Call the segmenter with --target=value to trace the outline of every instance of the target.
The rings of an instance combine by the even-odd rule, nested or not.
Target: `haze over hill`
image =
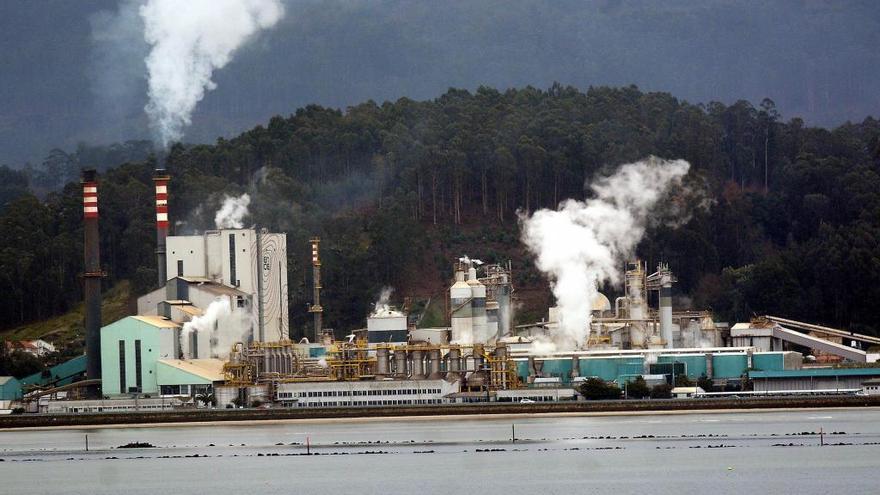
[[[367,100],[431,99],[449,87],[475,88],[482,84],[503,88],[530,85],[546,88],[554,81],[576,86],[636,84],[645,89],[667,91],[694,102],[773,99],[784,117],[803,117],[808,124],[830,126],[880,113],[880,95],[875,90],[880,74],[880,11],[874,1],[815,2],[801,1],[763,3],[736,1],[642,3],[625,1],[510,1],[406,2],[395,0],[360,2],[334,1],[285,2],[287,14],[277,26],[241,50],[229,65],[215,74],[216,87],[199,106],[184,139],[189,142],[213,142],[218,135],[229,136],[312,102],[339,108]],[[26,161],[39,162],[55,146],[71,149],[79,142],[100,143],[151,138],[143,108],[147,101],[144,58],[147,48],[130,3],[107,0],[41,1],[0,3],[0,163],[18,167]]]

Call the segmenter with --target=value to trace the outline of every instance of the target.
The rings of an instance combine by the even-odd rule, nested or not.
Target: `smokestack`
[[[321,265],[319,255],[319,249],[320,239],[316,237],[310,240],[312,251],[313,279],[313,303],[309,308],[309,312],[313,313],[314,319],[314,343],[320,342],[322,337],[322,317],[323,309],[320,303],[320,291],[321,287],[320,270]]]
[[[658,267],[658,273],[660,274],[659,305],[660,332],[662,338],[665,342],[667,348],[674,348],[672,321],[672,284],[675,280],[671,272],[666,264],[660,264]]]
[[[157,168],[154,174],[153,180],[155,184],[156,208],[156,231],[157,245],[156,249],[157,261],[158,287],[164,286],[167,280],[166,263],[166,240],[168,233],[168,183],[170,179],[165,169]]]
[[[86,371],[87,379],[101,379],[100,337],[101,319],[101,279],[103,275],[100,265],[99,236],[98,227],[98,201],[96,171],[89,169],[82,172],[84,225],[84,273],[85,319],[84,324],[86,336],[86,350],[87,362]],[[99,397],[99,386],[90,386],[88,392],[91,397]]]

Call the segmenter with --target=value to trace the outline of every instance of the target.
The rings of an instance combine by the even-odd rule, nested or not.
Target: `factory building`
[[[613,305],[607,296],[598,291],[591,305],[591,321],[588,341],[581,343],[580,348],[588,349],[665,349],[721,347],[726,344],[724,336],[725,326],[716,323],[708,311],[673,311],[671,293],[673,284],[676,280],[667,264],[660,263],[654,273],[648,273],[646,264],[637,260],[627,264],[624,276],[624,295],[616,298]],[[513,336],[529,339],[546,338],[552,340],[560,325],[559,308],[550,307],[547,320],[516,326]],[[650,295],[656,293],[657,297],[655,308],[650,305]]]
[[[210,230],[201,235],[169,236],[166,240],[166,263],[167,283],[176,280],[173,285],[196,282],[209,282],[236,290],[254,308],[256,324],[252,339],[260,341],[273,341],[284,340],[289,337],[288,316],[287,250],[285,234],[270,233],[265,230],[245,229]],[[166,297],[178,288],[158,289],[139,300],[139,311],[148,314],[154,310],[150,307],[160,299],[189,300],[181,294],[176,297]],[[196,304],[204,310],[208,304]]]
[[[101,333],[102,355],[102,392],[106,396],[149,395],[194,395],[209,388],[223,380],[222,370],[223,361],[216,359],[179,359],[181,324],[156,316],[132,316],[124,318],[102,328]]]
[[[748,375],[755,392],[764,392],[771,393],[775,392],[806,391],[859,391],[863,389],[863,383],[880,378],[880,368],[815,368],[792,370],[763,369],[750,371]]]
[[[512,297],[513,289],[509,266],[495,265],[484,266],[482,261],[463,256],[455,265],[453,285],[449,288],[450,306],[451,334],[452,342],[461,344],[492,343],[511,332],[512,316]],[[479,270],[483,270],[484,276],[479,278]]]
[[[9,406],[7,403],[21,398],[21,383],[15,378],[11,376],[0,376],[0,403],[4,404],[0,405],[0,409],[8,409],[10,408],[3,405]]]
[[[739,383],[750,369],[775,370],[799,370],[802,364],[802,355],[795,352],[755,352],[754,348],[713,348],[709,349],[677,349],[669,351],[624,350],[620,351],[607,350],[560,353],[547,357],[540,357],[514,352],[517,374],[523,383],[534,384],[541,378],[556,378],[561,385],[570,385],[585,377],[595,377],[607,381],[622,384],[639,376],[665,376],[668,383],[673,383],[675,375],[685,375],[694,380],[702,376],[712,379],[719,387],[731,383]]]
[[[367,342],[373,344],[403,344],[408,342],[408,326],[406,314],[387,307],[377,308],[377,309],[367,320]]]
[[[428,380],[419,380],[346,381],[324,382],[279,383],[276,388],[275,400],[286,407],[331,407],[354,406],[410,405],[442,404],[449,401],[448,396],[459,391],[459,383],[440,379]]]

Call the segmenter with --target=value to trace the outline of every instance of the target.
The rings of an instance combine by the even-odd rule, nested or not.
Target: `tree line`
[[[584,184],[597,174],[650,155],[689,160],[693,177],[705,185],[710,204],[677,230],[662,226],[651,229],[637,253],[651,265],[666,260],[677,274],[676,293],[697,308],[710,307],[721,321],[744,320],[755,314],[771,313],[877,334],[880,322],[871,305],[880,295],[880,174],[880,122],[873,118],[829,129],[810,127],[797,117],[784,122],[772,101],[693,104],[659,92],[644,92],[633,86],[577,88],[555,84],[545,90],[530,87],[501,91],[483,86],[472,92],[455,88],[429,101],[366,102],[343,110],[310,105],[233,137],[208,145],[176,145],[159,157],[142,158],[140,146],[130,145],[123,163],[107,164],[109,153],[46,160],[63,172],[50,172],[44,165],[20,172],[0,168],[7,180],[0,186],[2,238],[0,244],[1,285],[8,297],[0,302],[0,320],[5,328],[62,312],[81,299],[81,205],[79,186],[74,180],[53,191],[46,183],[48,175],[73,179],[81,166],[100,166],[102,255],[110,284],[128,278],[139,292],[154,285],[151,170],[161,163],[172,173],[170,208],[176,232],[208,228],[223,194],[252,193],[249,222],[288,233],[291,322],[296,334],[307,327],[311,277],[305,247],[311,235],[323,236],[326,323],[342,331],[359,326],[381,286],[393,285],[400,294],[432,295],[446,285],[451,257],[467,253],[514,261],[516,280],[527,300],[521,318],[536,316],[547,299],[546,284],[518,243],[517,212],[553,207],[566,198],[584,198]]]

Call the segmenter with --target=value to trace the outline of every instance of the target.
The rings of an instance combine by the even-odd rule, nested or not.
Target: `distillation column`
[[[309,308],[309,312],[313,313],[314,322],[313,325],[313,343],[317,343],[321,342],[322,336],[322,319],[323,309],[320,302],[321,276],[321,264],[319,254],[319,249],[320,239],[316,237],[310,240],[312,252],[313,280],[313,303]]]

